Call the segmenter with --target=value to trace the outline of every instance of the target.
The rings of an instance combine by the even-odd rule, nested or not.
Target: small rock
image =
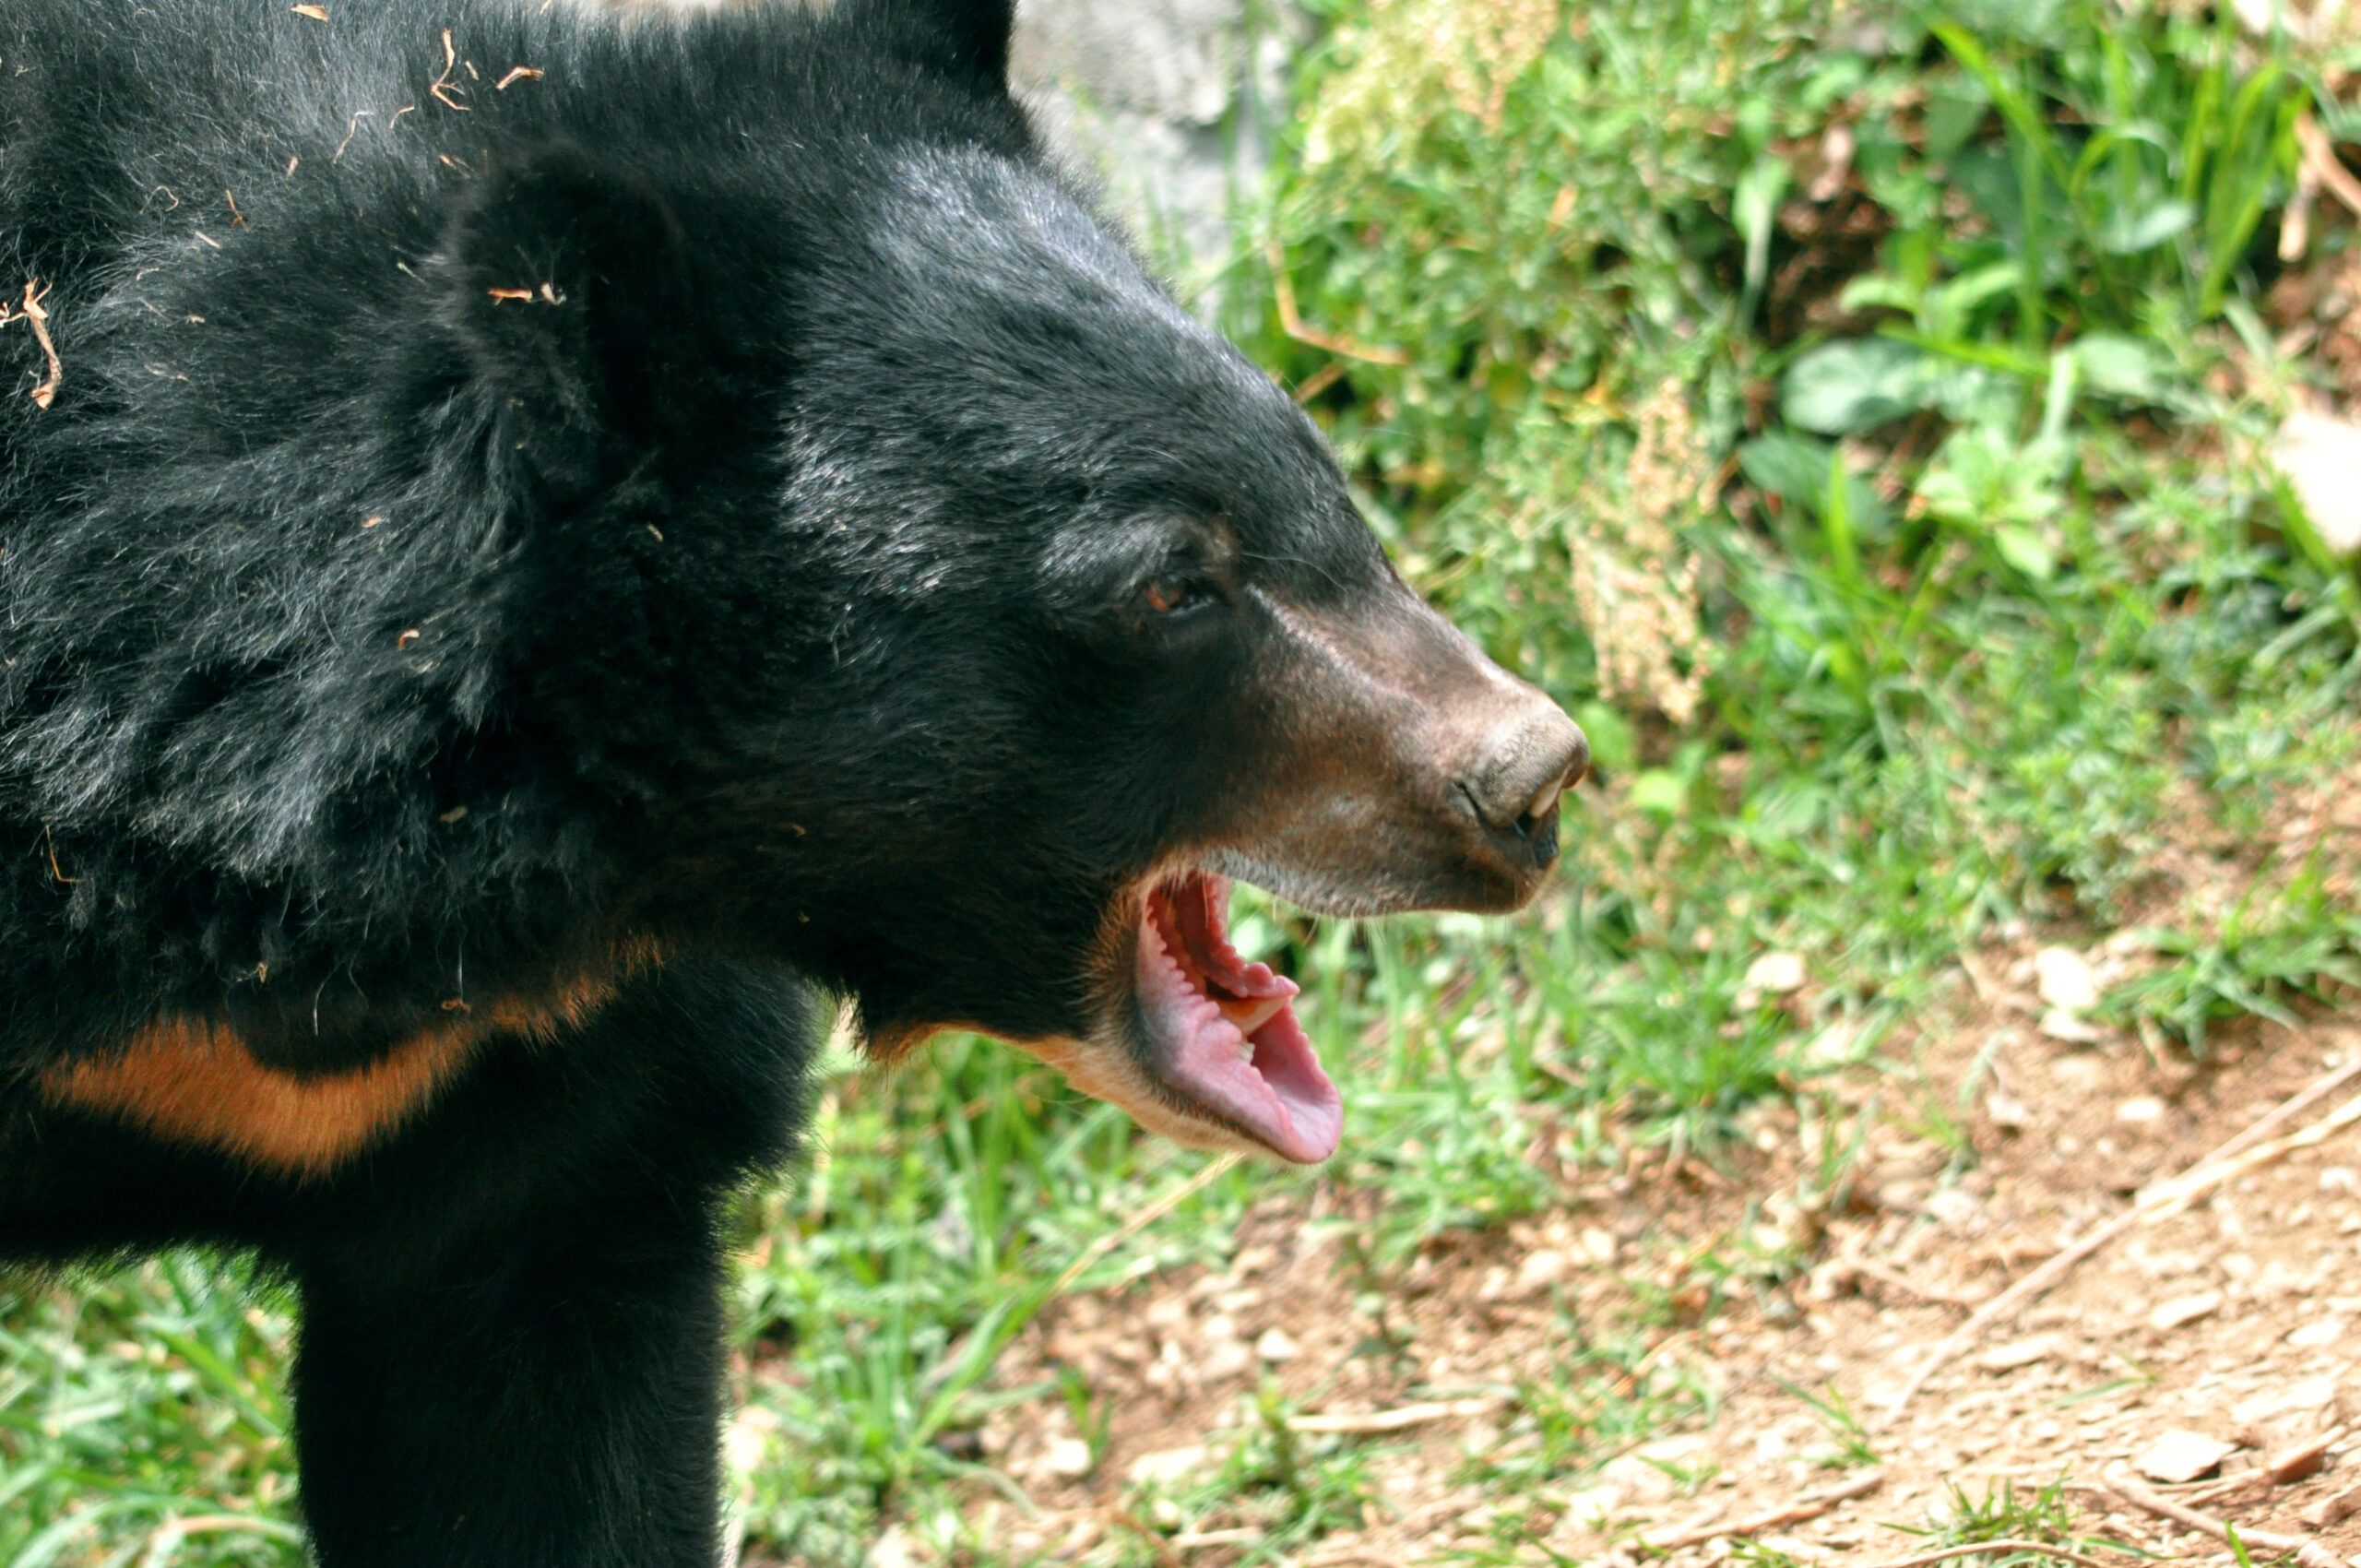
[[[1742,980],[1743,987],[1768,995],[1791,993],[1802,988],[1806,979],[1806,967],[1801,956],[1793,952],[1775,951],[1762,955],[1751,963]]]
[[[1592,1263],[1602,1265],[1610,1265],[1615,1263],[1619,1249],[1618,1241],[1612,1233],[1601,1229],[1588,1228],[1580,1232],[1578,1240],[1583,1254]]]
[[[2048,1359],[2056,1353],[2061,1343],[2060,1336],[2054,1334],[2045,1334],[1989,1348],[1978,1358],[1979,1364],[1987,1370],[2000,1372],[2014,1370]]]
[[[2040,949],[2033,958],[2037,992],[2042,1001],[2049,1007],[2073,1013],[2083,1013],[2097,1005],[2101,993],[2092,966],[2080,953],[2058,945]]]
[[[911,1568],[919,1562],[914,1539],[898,1526],[889,1526],[871,1546],[865,1559],[868,1568]]]
[[[1710,1451],[1711,1441],[1702,1433],[1689,1433],[1654,1441],[1642,1445],[1633,1451],[1641,1459],[1661,1464],[1683,1464]]]
[[[2024,1103],[2000,1091],[1995,1090],[1987,1098],[1987,1113],[1995,1125],[2008,1131],[2021,1131],[2030,1124],[2031,1115],[2029,1109]]]
[[[2337,1387],[2334,1377],[2320,1375],[2298,1381],[2281,1389],[2266,1391],[2240,1402],[2231,1409],[2232,1423],[2240,1426],[2251,1425],[2285,1414],[2316,1411],[2329,1408],[2336,1402]]]
[[[2162,1100],[2153,1097],[2142,1096],[2125,1099],[2118,1104],[2115,1110],[2115,1121],[2130,1124],[2143,1124],[2155,1123],[2162,1119],[2165,1109]]]
[[[2361,427],[2339,419],[2299,410],[2284,420],[2270,449],[2271,459],[2289,481],[2322,543],[2336,555],[2350,555],[2361,550]]]
[[[1208,1348],[1198,1363],[1198,1370],[1203,1378],[1211,1381],[1219,1381],[1248,1371],[1256,1363],[1253,1350],[1240,1340],[1230,1338],[1216,1341]]]
[[[2161,1434],[2134,1458],[2134,1467],[2147,1479],[2165,1483],[2184,1483],[2213,1473],[2235,1450],[2236,1445],[2183,1429],[2171,1429]]]
[[[1620,1488],[1611,1483],[1598,1483],[1576,1491],[1568,1498],[1565,1509],[1547,1539],[1549,1546],[1562,1550],[1587,1550],[1592,1544],[1586,1538],[1603,1533],[1621,1507],[1623,1495]]]
[[[1254,1343],[1254,1354],[1264,1362],[1277,1363],[1293,1360],[1300,1353],[1297,1343],[1281,1329],[1275,1327],[1265,1331]]]
[[[1520,1294],[1538,1294],[1564,1277],[1572,1262],[1565,1252],[1545,1249],[1529,1253],[1519,1265],[1516,1277],[1516,1288]]]
[[[2296,1348],[2318,1348],[2335,1344],[2344,1336],[2347,1325],[2336,1318],[2321,1318],[2300,1325],[2285,1336],[2284,1343]]]
[[[1079,1479],[1089,1474],[1095,1463],[1088,1443],[1079,1438],[1064,1437],[1052,1442],[1040,1463],[1040,1468],[1050,1475],[1070,1479]]]
[[[2220,1291],[2206,1291],[2169,1299],[2159,1303],[2149,1314],[2149,1325],[2160,1332],[2170,1332],[2211,1315],[2222,1306],[2225,1298]]]
[[[2297,1515],[2300,1522],[2315,1529],[2329,1528],[2361,1510],[2361,1484],[2340,1491],[2303,1509]]]
[[[1923,1211],[1940,1222],[1955,1227],[1975,1215],[1981,1207],[1981,1202],[1975,1194],[1957,1187],[1943,1187],[1929,1194],[1921,1206]]]
[[[1679,1483],[1661,1467],[1632,1453],[1609,1461],[1599,1472],[1600,1482],[1615,1486],[1622,1495],[1622,1505],[1636,1508],[1655,1508],[1672,1501],[1679,1490]]]
[[[725,1464],[733,1471],[742,1474],[753,1474],[762,1469],[768,1457],[771,1434],[780,1426],[777,1418],[765,1408],[749,1406],[726,1429],[722,1446]]]
[[[1169,1487],[1184,1480],[1206,1464],[1210,1453],[1204,1445],[1195,1444],[1143,1454],[1133,1461],[1127,1470],[1128,1479],[1134,1485],[1153,1484]]]
[[[2066,1053],[2052,1059],[2048,1065],[2049,1074],[2060,1086],[2071,1091],[2082,1092],[2096,1090],[2108,1075],[2105,1061],[2092,1055],[2081,1053]],[[2074,1028],[2087,1028],[2069,1016],[2065,1016],[2066,1024]]]
[[[2065,1009],[2053,1007],[2045,1011],[2038,1022],[2038,1028],[2044,1036],[2065,1043],[2075,1044],[2094,1044],[2106,1038],[2104,1032],[2077,1015]]]

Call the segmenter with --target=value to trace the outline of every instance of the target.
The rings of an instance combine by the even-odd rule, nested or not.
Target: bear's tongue
[[[1341,1099],[1288,1004],[1299,988],[1262,963],[1246,963],[1227,942],[1224,920],[1228,888],[1224,879],[1192,872],[1157,887],[1147,897],[1138,941],[1137,990],[1158,1051],[1157,1074],[1167,1087],[1287,1158],[1307,1163],[1326,1159],[1339,1145],[1342,1119]]]

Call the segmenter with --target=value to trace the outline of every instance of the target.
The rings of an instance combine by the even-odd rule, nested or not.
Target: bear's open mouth
[[[1135,992],[1151,1038],[1151,1073],[1167,1093],[1181,1101],[1189,1113],[1229,1127],[1290,1160],[1308,1163],[1326,1159],[1338,1146],[1342,1123],[1341,1099],[1289,1004],[1299,987],[1261,962],[1248,962],[1229,944],[1225,926],[1229,883],[1209,873],[1191,871],[1164,878],[1145,896],[1137,938]]]

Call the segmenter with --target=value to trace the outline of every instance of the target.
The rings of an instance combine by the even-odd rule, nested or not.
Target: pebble
[[[1064,1436],[1051,1443],[1041,1463],[1041,1467],[1051,1475],[1071,1479],[1079,1479],[1089,1474],[1095,1463],[1088,1443],[1079,1438]]]
[[[1762,955],[1750,965],[1742,982],[1743,987],[1766,994],[1786,994],[1799,990],[1806,981],[1806,968],[1802,956],[1792,952],[1775,951]]]
[[[2038,1029],[2046,1037],[2070,1044],[2087,1044],[2098,1042],[2106,1038],[2104,1032],[2074,1013],[2063,1008],[2052,1007],[2045,1011],[2038,1022]]]
[[[1194,1444],[1143,1454],[1132,1462],[1127,1470],[1128,1479],[1134,1485],[1157,1484],[1169,1487],[1183,1480],[1206,1464],[1210,1451],[1204,1445]]]
[[[2299,409],[2284,420],[2270,448],[2270,457],[2302,503],[2317,535],[2332,553],[2349,556],[2361,550],[2361,495],[2351,482],[2361,458],[2361,428],[2344,420]]]
[[[1537,1294],[1564,1277],[1570,1268],[1571,1260],[1563,1251],[1545,1249],[1529,1253],[1522,1262],[1516,1274],[1516,1286],[1521,1294]]]
[[[2320,1375],[2300,1380],[2283,1388],[2258,1394],[2241,1402],[2231,1409],[2231,1421],[2241,1426],[2265,1420],[2280,1415],[2319,1410],[2335,1404],[2338,1390],[2333,1376]]]
[[[916,1541],[898,1526],[888,1527],[870,1548],[865,1559],[867,1568],[913,1568],[919,1561]]]
[[[2101,993],[2093,968],[2082,955],[2070,948],[2052,946],[2040,949],[2034,957],[2036,988],[2041,1000],[2049,1007],[2073,1013],[2086,1012],[2098,1004]]]
[[[2208,1316],[2219,1310],[2225,1301],[2222,1292],[2210,1290],[2170,1299],[2159,1303],[2149,1314],[2149,1324],[2159,1332],[2169,1332]]]
[[[2115,1111],[2115,1121],[2130,1124],[2143,1124],[2155,1123],[2162,1119],[2165,1109],[2162,1100],[2153,1097],[2142,1096],[2125,1099],[2118,1104]]]
[[[1274,1327],[1262,1334],[1254,1343],[1254,1352],[1263,1361],[1275,1363],[1293,1360],[1300,1353],[1295,1340],[1281,1329]]]
[[[2134,1458],[2134,1466],[2146,1479],[2168,1484],[2191,1481],[2214,1472],[2235,1450],[2236,1445],[2184,1429],[2170,1429],[2160,1435]]]
[[[2031,1112],[2025,1103],[1996,1089],[1987,1099],[1987,1112],[1995,1125],[2009,1131],[2021,1131],[2031,1123]]]
[[[2046,1334],[1992,1348],[1985,1351],[1978,1359],[1980,1366],[1992,1371],[2007,1371],[2018,1369],[2048,1359],[2056,1353],[2061,1342],[2059,1335]]]

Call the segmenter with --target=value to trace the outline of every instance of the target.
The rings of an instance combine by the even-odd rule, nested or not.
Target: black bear
[[[1559,791],[1584,765],[1580,731],[1424,607],[1392,573],[1311,426],[1279,388],[1173,304],[1050,169],[1004,86],[1008,0],[841,0],[817,14],[778,3],[685,20],[595,18],[529,1],[0,0],[0,1249],[27,1266],[189,1241],[255,1253],[301,1291],[294,1389],[303,1508],[321,1564],[685,1568],[716,1561],[721,1205],[789,1151],[822,993],[849,998],[881,1054],[953,1024],[1002,1035],[1175,1137],[1317,1161],[1336,1146],[1340,1101],[1289,1009],[1294,985],[1224,939],[1226,878],[1245,878],[1317,910],[1506,909],[1528,897],[1555,858]]]

